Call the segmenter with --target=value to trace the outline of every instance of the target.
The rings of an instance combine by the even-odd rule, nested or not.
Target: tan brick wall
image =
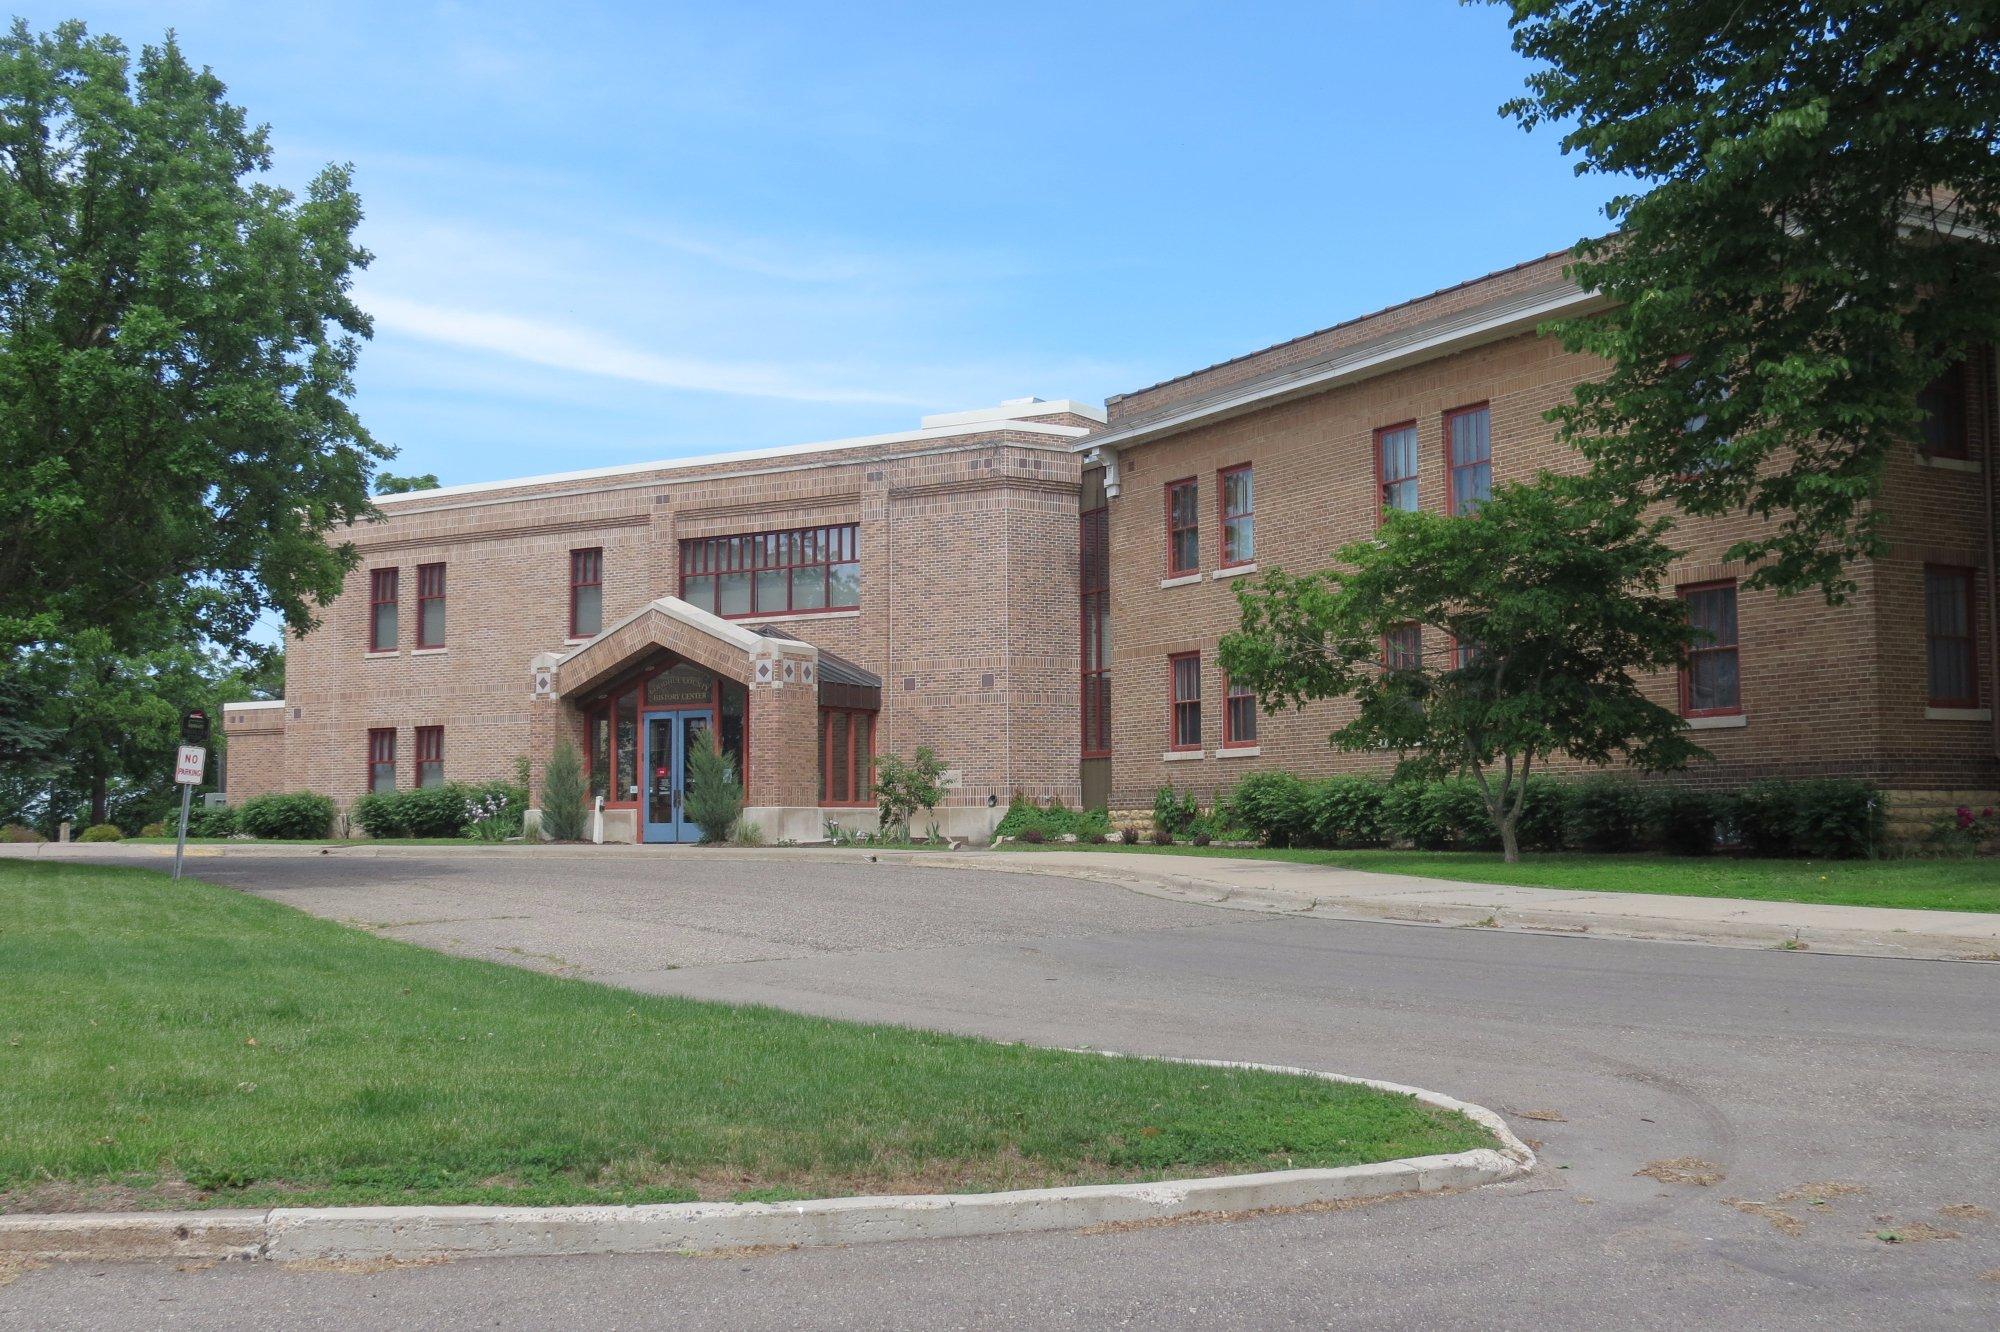
[[[255,796],[285,789],[286,769],[286,710],[282,707],[243,708],[226,704],[223,710],[222,729],[226,748],[225,791],[229,804],[237,805]]]

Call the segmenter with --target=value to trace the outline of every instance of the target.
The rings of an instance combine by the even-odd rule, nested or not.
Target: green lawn
[[[959,1191],[1355,1163],[1492,1145],[1484,1129],[1408,1098],[1320,1080],[1048,1051],[906,1029],[822,1020],[778,1011],[659,998],[431,953],[218,887],[142,869],[0,861],[0,1212],[114,1206],[430,1203],[566,1203],[798,1198],[876,1191]]]
[[[1339,851],[1064,844],[1032,847],[1010,842],[1004,851],[1086,850],[1116,854],[1144,854],[1272,859],[1388,873],[1517,886],[1926,909],[2000,912],[2000,860],[1981,858],[1808,861],[1526,852],[1518,863],[1508,866],[1498,853],[1367,850]]]
[[[244,845],[303,846],[432,845],[481,847],[508,845],[504,842],[487,842],[472,838],[345,838],[271,839],[189,836],[187,845],[212,845],[223,844]],[[122,839],[127,844],[175,846],[178,839],[170,835],[159,837],[133,836]]]

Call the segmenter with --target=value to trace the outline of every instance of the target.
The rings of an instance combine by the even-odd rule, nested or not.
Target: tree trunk
[[[108,805],[107,774],[101,767],[93,772],[90,803],[92,827],[108,821]]]
[[[1503,848],[1503,861],[1510,864],[1518,862],[1519,857],[1517,827],[1518,815],[1497,821]]]

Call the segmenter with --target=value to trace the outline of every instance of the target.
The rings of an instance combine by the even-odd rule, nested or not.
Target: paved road
[[[665,993],[766,1002],[833,1015],[902,1021],[1029,1041],[1301,1064],[1425,1085],[1495,1107],[1540,1144],[1546,1167],[1529,1181],[1457,1196],[1212,1224],[724,1257],[485,1261],[367,1273],[92,1265],[28,1272],[0,1293],[0,1328],[181,1327],[1119,1326],[1990,1328],[2000,1324],[2000,1216],[2000,1187],[2000,971],[1990,967],[1241,915],[1042,877],[886,865],[762,865],[689,855],[591,863],[415,853],[393,858],[217,859],[200,873],[317,912],[451,950]],[[1679,1157],[1715,1163],[1715,1183],[1668,1182],[1634,1172]],[[1957,1235],[1889,1245],[1877,1232],[1922,1236],[1925,1226]]]

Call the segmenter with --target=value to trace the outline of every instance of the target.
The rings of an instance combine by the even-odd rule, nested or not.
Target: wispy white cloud
[[[818,403],[919,405],[923,400],[904,389],[892,390],[839,382],[791,367],[751,362],[732,362],[662,355],[596,330],[514,314],[444,306],[368,290],[358,298],[381,330],[436,343],[477,350],[547,367],[615,379],[663,389]]]

